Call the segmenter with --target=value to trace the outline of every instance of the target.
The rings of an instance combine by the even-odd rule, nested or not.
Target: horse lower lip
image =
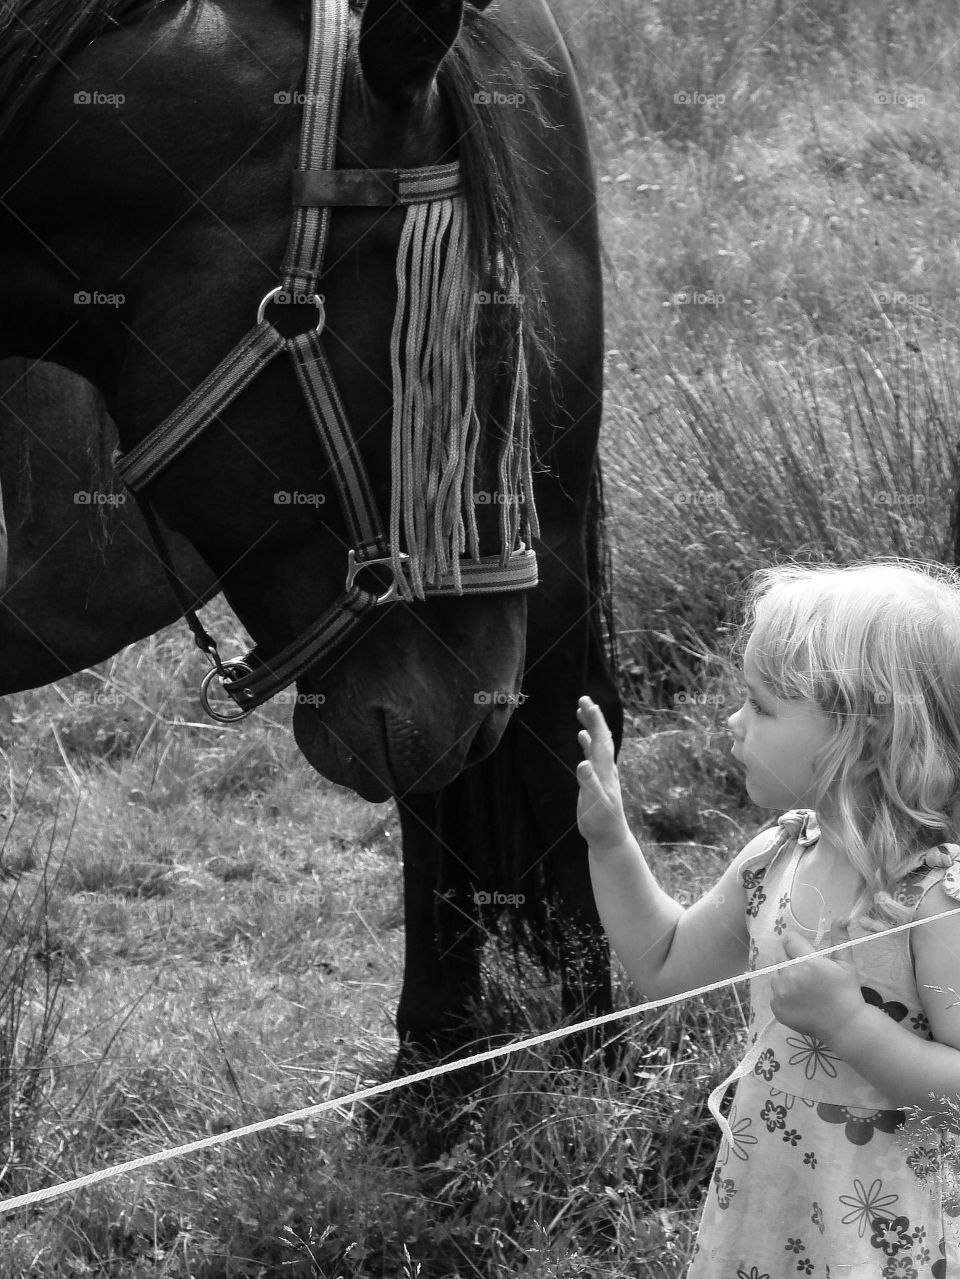
[[[463,766],[463,758],[455,751],[446,751],[437,757],[424,748],[418,728],[410,720],[392,719],[384,714],[382,744],[384,760],[396,795],[433,792],[448,784]]]
[[[373,802],[383,802],[395,792],[395,785],[387,764],[388,776],[384,778],[382,769],[374,771],[364,766],[356,754],[329,729],[317,712],[298,705],[294,711],[294,733],[301,751],[317,772],[339,785],[350,788],[363,798]]]

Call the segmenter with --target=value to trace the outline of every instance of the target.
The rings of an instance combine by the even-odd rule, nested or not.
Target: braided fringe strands
[[[481,558],[476,513],[475,468],[481,428],[476,409],[475,339],[479,304],[476,282],[469,268],[467,209],[462,195],[408,207],[397,258],[397,304],[391,340],[393,392],[392,483],[389,536],[396,582],[408,582],[413,597],[424,599],[424,587],[450,573],[461,592],[460,555]],[[513,380],[498,466],[500,493],[486,496],[500,505],[501,563],[505,564],[525,529],[527,545],[537,532],[530,453],[529,392],[521,326],[518,319]],[[409,557],[404,575],[400,562],[403,551]]]

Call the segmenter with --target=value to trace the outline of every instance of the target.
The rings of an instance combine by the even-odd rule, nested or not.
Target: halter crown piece
[[[333,169],[348,29],[348,0],[314,0],[299,166],[293,175],[293,219],[281,283],[262,299],[255,326],[174,413],[127,453],[114,456],[121,478],[137,497],[181,610],[212,665],[200,688],[206,713],[222,721],[242,718],[331,653],[376,606],[432,596],[524,591],[538,584],[537,559],[529,544],[539,533],[533,499],[528,388],[521,331],[499,464],[501,554],[481,557],[475,512],[474,470],[481,429],[475,405],[474,339],[479,298],[467,261],[467,213],[459,162],[407,170]],[[283,348],[289,352],[330,468],[352,541],[343,592],[306,631],[280,651],[266,656],[258,648],[224,663],[189,603],[175,572],[158,521],[143,490],[207,428]],[[392,482],[389,538],[385,534],[366,470],[351,431],[321,340],[326,315],[318,287],[333,206],[406,207],[397,261],[398,298],[391,339],[393,389]],[[303,298],[317,308],[316,328],[285,339],[266,318],[268,303]],[[374,592],[357,583],[357,575],[371,564],[393,576],[388,589]],[[238,708],[226,714],[210,705],[209,686],[215,677]]]

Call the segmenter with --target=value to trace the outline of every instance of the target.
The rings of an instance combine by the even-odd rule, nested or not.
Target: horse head
[[[414,248],[405,209],[389,205],[337,207],[330,212],[322,273],[323,352],[375,505],[416,560],[411,581],[400,571],[396,541],[383,559],[398,599],[367,611],[357,628],[297,680],[293,721],[299,748],[318,771],[372,799],[436,790],[495,747],[519,696],[526,634],[525,591],[432,595],[424,586],[457,573],[456,558],[506,557],[523,526],[515,506],[532,496],[512,434],[522,416],[523,306],[508,304],[520,276],[517,246],[524,233],[509,154],[462,55],[463,0],[371,0],[349,15],[333,167],[348,170],[415,170],[461,160],[467,191],[463,247],[448,213],[424,213]],[[290,227],[291,171],[298,169],[308,6],[276,0],[101,1],[23,0],[13,5],[22,69],[5,87],[17,110],[0,117],[0,266],[5,282],[0,353],[52,360],[86,377],[103,395],[129,457],[247,333],[283,268]],[[186,537],[208,564],[267,664],[318,621],[342,592],[356,534],[345,514],[339,474],[320,441],[290,360],[272,359],[149,483],[146,498],[165,526]],[[303,306],[270,305],[265,319],[285,339],[303,330]],[[443,279],[459,271],[459,295],[477,304],[459,315],[443,310]],[[34,92],[38,50],[60,50],[40,93]],[[460,440],[449,439],[450,401],[470,419]],[[398,381],[405,385],[411,420],[398,437]],[[437,330],[434,352],[417,337],[424,324]],[[490,289],[505,291],[505,305],[483,306]],[[419,287],[423,309],[411,309],[409,295]],[[368,571],[367,594],[384,591]],[[470,361],[459,348],[477,336]]]

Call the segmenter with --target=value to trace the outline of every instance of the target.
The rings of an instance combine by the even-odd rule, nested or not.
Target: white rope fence
[[[694,989],[595,1017],[397,1078],[293,1111],[116,1164],[74,1179],[0,1200],[0,1214],[58,1198],[89,1186],[169,1160],[179,1158],[287,1124],[298,1122],[341,1108],[378,1097],[408,1086],[437,1078],[626,1018],[663,1008],[803,963],[812,958],[824,958],[879,937],[886,937],[959,914],[960,906],[920,920],[914,920],[877,933],[870,933],[809,954],[703,985]]]

